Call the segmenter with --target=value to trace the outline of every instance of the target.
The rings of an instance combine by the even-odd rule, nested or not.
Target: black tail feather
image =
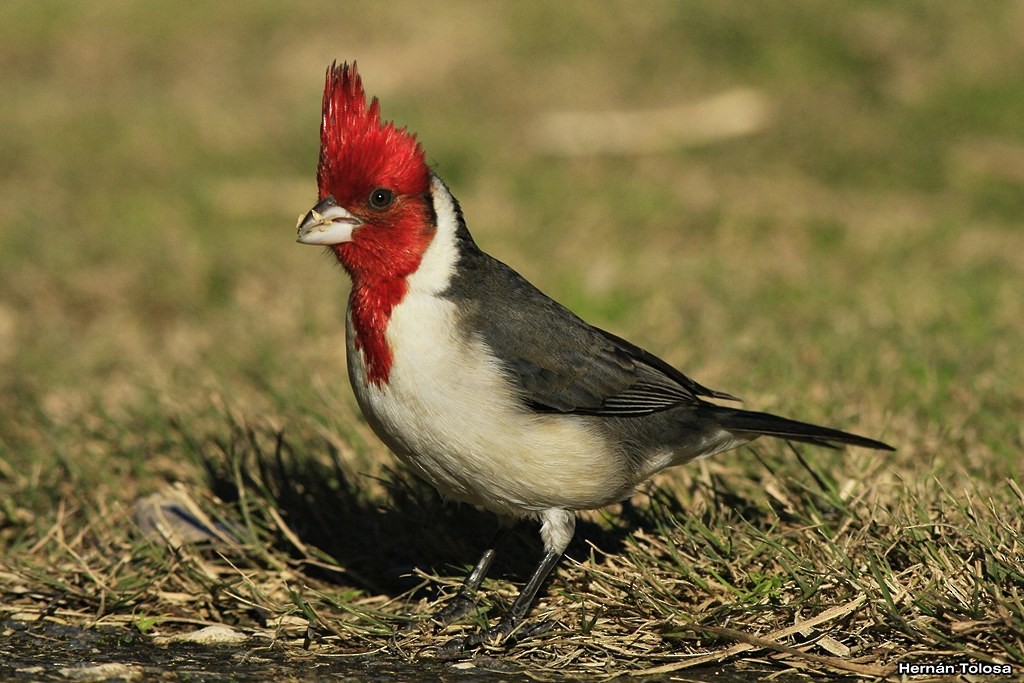
[[[830,428],[797,421],[765,413],[726,408],[715,406],[715,420],[728,432],[749,433],[808,443],[816,445],[835,448],[838,443],[880,450],[894,451],[893,447],[876,440]]]

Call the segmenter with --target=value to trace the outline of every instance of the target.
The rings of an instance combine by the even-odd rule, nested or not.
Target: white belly
[[[631,486],[622,457],[610,452],[590,417],[536,413],[523,406],[480,340],[460,340],[452,336],[456,329],[454,305],[443,298],[411,292],[394,308],[385,336],[394,356],[388,381],[381,386],[367,382],[364,358],[355,348],[351,319],[348,323],[348,356],[350,380],[361,409],[374,431],[399,457],[446,496],[508,515],[524,516],[549,508],[589,509],[613,502],[628,494]]]

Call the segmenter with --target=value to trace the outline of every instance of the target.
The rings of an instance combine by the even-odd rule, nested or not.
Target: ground
[[[1019,3],[614,3],[431,3],[304,4],[197,5],[14,1],[0,15],[0,182],[0,623],[5,643],[25,644],[4,677],[53,678],[77,659],[100,663],[151,647],[163,653],[201,626],[223,624],[250,638],[221,658],[241,677],[238,656],[264,653],[301,679],[325,656],[406,666],[438,676],[497,667],[504,676],[696,676],[728,666],[754,674],[895,677],[900,663],[1002,663],[1024,677],[1024,431],[1024,295],[1024,7]],[[486,515],[447,504],[401,469],[363,422],[346,383],[342,335],[347,278],[327,257],[294,242],[294,219],[313,205],[322,74],[332,59],[355,60],[386,117],[418,133],[431,162],[459,198],[478,243],[589,320],[643,345],[705,384],[743,397],[746,406],[850,430],[890,442],[897,452],[830,451],[767,441],[660,475],[624,505],[586,514],[534,617],[555,622],[547,632],[455,664],[426,663],[424,649],[501,612],[527,576],[540,548],[529,524],[499,558],[477,615],[447,633],[393,628],[449,596],[494,529]],[[144,533],[137,514],[144,499],[192,511],[216,536],[193,545]]]

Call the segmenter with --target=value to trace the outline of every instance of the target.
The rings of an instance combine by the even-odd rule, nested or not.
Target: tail
[[[892,446],[876,440],[830,428],[797,421],[770,414],[715,406],[714,419],[725,431],[750,435],[754,437],[762,435],[833,448],[838,444],[844,444],[873,449],[891,451],[895,450]]]

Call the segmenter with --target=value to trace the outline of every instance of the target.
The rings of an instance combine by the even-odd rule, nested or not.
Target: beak
[[[335,199],[329,195],[316,204],[305,216],[300,216],[297,227],[297,241],[304,244],[321,245],[332,245],[351,241],[354,230],[363,224],[361,220],[336,203]]]

